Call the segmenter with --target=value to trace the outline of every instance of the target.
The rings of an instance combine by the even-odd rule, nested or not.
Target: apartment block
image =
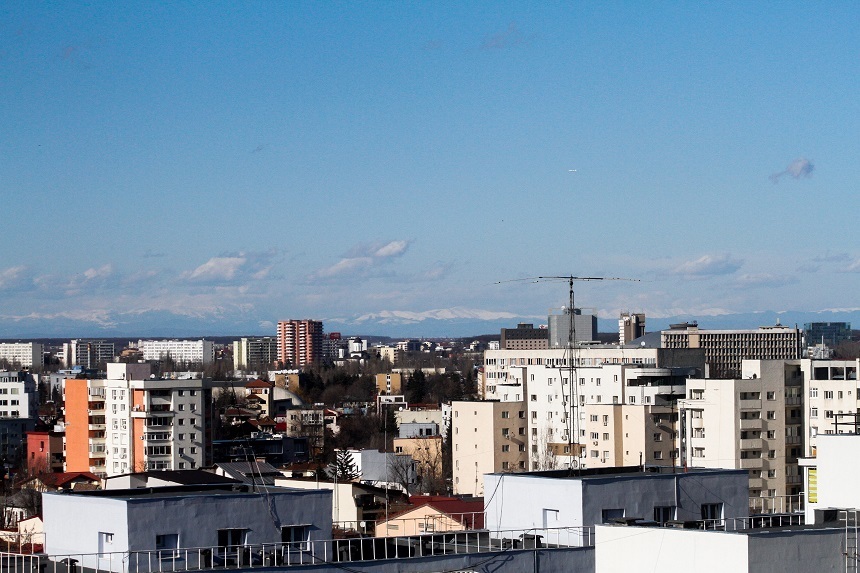
[[[313,320],[288,320],[278,322],[277,328],[278,360],[294,367],[306,366],[321,360],[323,351],[323,322]]]
[[[661,347],[669,349],[700,348],[704,350],[705,358],[709,368],[708,376],[712,378],[736,378],[740,376],[742,360],[788,360],[801,358],[802,346],[802,333],[799,329],[787,327],[779,324],[772,326],[764,326],[754,330],[716,330],[700,329],[697,323],[684,323],[671,326],[670,330],[661,331]]]
[[[644,313],[621,313],[619,321],[619,343],[623,345],[629,343],[633,340],[645,335],[645,328],[646,318]]]
[[[453,494],[483,496],[484,474],[490,473],[526,471],[529,463],[526,406],[524,402],[508,402],[488,401],[476,402],[454,401],[452,405],[452,438]]]
[[[860,360],[813,360],[805,359],[798,362],[803,375],[806,429],[805,436],[805,454],[812,457],[816,455],[817,435],[824,434],[856,433],[856,421],[860,412],[860,390],[857,376],[860,369]],[[840,413],[843,422],[848,422],[845,426],[837,426],[837,417]]]
[[[597,317],[593,314],[583,312],[583,309],[576,308],[572,310],[565,307],[560,314],[549,314],[548,319],[548,347],[553,348],[567,348],[572,340],[573,343],[587,342],[595,340],[597,332]]]
[[[252,370],[257,371],[269,369],[278,359],[278,349],[277,338],[273,337],[260,337],[256,338],[242,338],[233,342],[233,352],[234,370]]]
[[[156,361],[169,358],[178,363],[190,363],[207,365],[214,363],[215,357],[213,341],[202,340],[138,340],[137,347],[143,356],[143,360]]]
[[[378,394],[383,395],[402,395],[402,373],[381,373],[376,375],[376,385]]]
[[[803,481],[797,462],[803,451],[802,409],[802,375],[797,361],[779,361],[745,360],[742,365],[744,378],[740,379],[691,379],[687,381],[687,397],[678,402],[680,415],[679,426],[681,462],[685,467],[725,468],[744,469],[750,473],[750,497],[770,497],[798,494]]]
[[[116,355],[114,343],[102,340],[95,340],[75,339],[63,344],[63,353],[65,357],[65,367],[70,368],[75,366],[79,366],[86,369],[93,369],[98,368],[101,364],[113,361]]]
[[[101,476],[109,476],[138,471],[196,469],[211,462],[212,414],[211,385],[206,379],[164,380],[150,378],[150,366],[145,364],[110,363],[106,379],[66,379],[64,388],[66,424],[66,471],[88,471]]]
[[[39,367],[43,365],[43,345],[39,343],[29,342],[20,342],[16,343],[0,343],[0,360],[4,360],[8,363],[10,367],[25,368]]]

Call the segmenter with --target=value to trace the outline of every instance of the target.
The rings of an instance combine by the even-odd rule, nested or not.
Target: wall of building
[[[626,571],[658,571],[662,573],[709,573],[748,572],[748,549],[746,536],[741,535],[693,530],[662,528],[650,528],[598,525],[595,529],[595,566],[597,571],[621,572]]]

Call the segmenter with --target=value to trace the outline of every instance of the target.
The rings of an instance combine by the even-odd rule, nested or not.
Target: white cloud
[[[744,274],[738,277],[736,281],[739,286],[746,287],[772,287],[781,286],[797,282],[796,278],[785,275],[778,275],[767,273],[758,273],[756,274]]]
[[[811,161],[803,157],[800,157],[791,162],[783,171],[774,174],[770,176],[771,181],[775,184],[779,182],[780,178],[787,175],[794,179],[809,178],[814,170],[814,166]]]
[[[331,280],[340,277],[366,277],[376,268],[389,263],[406,252],[409,246],[409,240],[395,240],[383,244],[359,245],[351,249],[348,254],[332,265],[318,269],[309,276],[310,281]]]
[[[32,280],[25,266],[14,266],[0,271],[0,291],[8,291],[22,289],[32,284]]]
[[[180,279],[189,283],[202,284],[220,284],[241,282],[252,280],[259,281],[269,277],[272,267],[273,252],[260,253],[240,252],[210,258],[209,260],[192,270],[181,274]]]
[[[404,253],[408,247],[408,241],[402,240],[392,241],[381,247],[374,252],[374,257],[384,258],[398,256]]]
[[[725,254],[723,255],[703,255],[697,259],[685,262],[674,269],[674,274],[692,278],[732,274],[738,270],[743,264],[742,260],[732,258],[730,255]]]

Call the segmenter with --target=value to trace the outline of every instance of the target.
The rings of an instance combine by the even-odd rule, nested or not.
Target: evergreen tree
[[[358,478],[360,474],[351,454],[347,449],[336,450],[335,461],[326,469],[329,476],[340,482],[352,481]]]

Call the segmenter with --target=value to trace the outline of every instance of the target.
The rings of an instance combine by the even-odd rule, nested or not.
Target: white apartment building
[[[113,361],[116,354],[114,343],[101,340],[95,340],[75,339],[63,344],[63,354],[65,358],[64,364],[67,368],[71,368],[75,366],[80,366],[87,369],[96,368],[101,364]]]
[[[691,379],[687,381],[687,397],[678,402],[681,463],[687,467],[725,468],[744,469],[750,473],[750,497],[775,497],[798,494],[803,483],[797,462],[803,451],[802,400],[802,375],[797,361],[767,360],[744,360],[742,364],[743,379]]]
[[[249,369],[262,371],[267,369],[277,362],[277,337],[259,337],[257,338],[242,338],[233,342],[233,366],[236,371]]]
[[[860,360],[803,360],[797,361],[803,374],[803,394],[805,398],[806,441],[805,456],[815,456],[817,436],[821,434],[854,433],[855,427],[837,428],[835,422],[838,414],[853,414],[855,417],[860,410],[860,394],[857,376],[860,365]],[[850,416],[843,416],[843,422],[849,421]]]
[[[683,385],[687,377],[701,374],[703,367],[702,352],[684,352],[666,357],[660,349],[635,347],[598,346],[574,349],[571,361],[567,350],[501,351],[486,351],[482,386],[484,398],[503,401],[524,401],[526,405],[530,455],[529,470],[575,467],[614,466],[640,462],[671,466],[675,455],[673,437],[677,414],[671,412],[671,403],[684,395]],[[658,362],[679,363],[684,367],[658,367]]]
[[[38,418],[38,399],[36,378],[28,372],[8,371],[0,371],[0,418]]]
[[[201,363],[205,366],[214,362],[215,358],[213,341],[202,340],[139,340],[137,344],[138,349],[142,352],[144,360],[159,360],[169,357],[176,362]]]
[[[0,360],[6,360],[10,366],[15,367],[24,368],[39,367],[43,365],[43,345],[39,343],[30,342],[20,343],[0,343]]]

